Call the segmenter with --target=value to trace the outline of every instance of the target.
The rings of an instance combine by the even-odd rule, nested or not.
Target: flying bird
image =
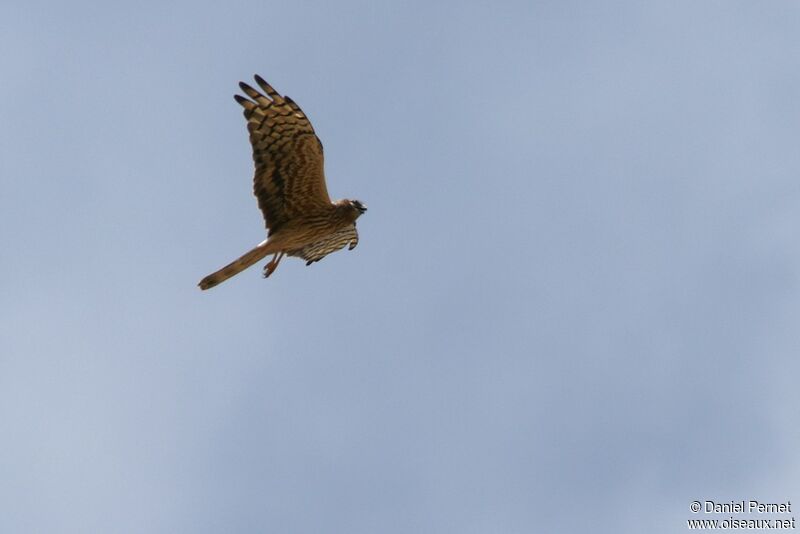
[[[331,201],[327,189],[324,174],[323,147],[306,115],[291,98],[279,94],[259,75],[254,77],[262,92],[241,81],[239,85],[246,97],[237,94],[233,97],[243,107],[255,165],[254,192],[266,223],[267,239],[228,265],[202,279],[198,286],[203,290],[214,287],[271,254],[272,258],[263,268],[263,277],[268,277],[274,272],[283,256],[301,257],[309,265],[346,246],[351,250],[358,244],[356,221],[367,209],[361,201],[347,199]]]

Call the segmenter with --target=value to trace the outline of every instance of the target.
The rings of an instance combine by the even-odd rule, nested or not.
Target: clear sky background
[[[3,2],[0,6],[0,480],[0,531],[7,533],[413,533],[684,532],[691,500],[800,501],[798,350],[800,346],[800,209],[800,5],[794,2],[712,1],[558,2]],[[196,282],[264,239],[263,221],[251,192],[252,164],[244,120],[231,95],[257,72],[304,107],[324,144],[331,196],[358,198],[370,207],[359,223],[360,245],[309,266],[286,259],[268,281],[254,267],[207,293]]]

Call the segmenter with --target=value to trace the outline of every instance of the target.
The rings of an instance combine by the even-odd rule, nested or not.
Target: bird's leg
[[[280,261],[284,255],[284,252],[276,252],[272,259],[269,263],[265,265],[263,272],[263,277],[266,278],[270,276],[274,271],[277,267]]]

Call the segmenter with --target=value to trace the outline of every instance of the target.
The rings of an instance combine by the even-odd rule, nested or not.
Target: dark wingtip
[[[254,78],[259,85],[267,84],[267,83],[259,74],[255,74],[254,77]]]
[[[248,101],[246,98],[238,94],[234,94],[233,97],[236,101],[237,103],[242,104],[243,104]]]

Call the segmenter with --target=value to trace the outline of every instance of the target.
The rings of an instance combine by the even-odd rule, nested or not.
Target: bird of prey
[[[255,164],[254,192],[266,223],[267,239],[228,265],[202,279],[198,286],[203,290],[214,287],[271,254],[273,258],[264,266],[263,274],[265,278],[271,275],[284,255],[303,258],[307,266],[348,245],[350,251],[358,244],[356,221],[367,209],[361,201],[345,199],[332,202],[327,191],[323,167],[323,147],[307,117],[297,104],[287,96],[281,96],[259,75],[254,76],[263,93],[243,82],[238,85],[247,97],[235,94],[234,99],[243,107]]]

